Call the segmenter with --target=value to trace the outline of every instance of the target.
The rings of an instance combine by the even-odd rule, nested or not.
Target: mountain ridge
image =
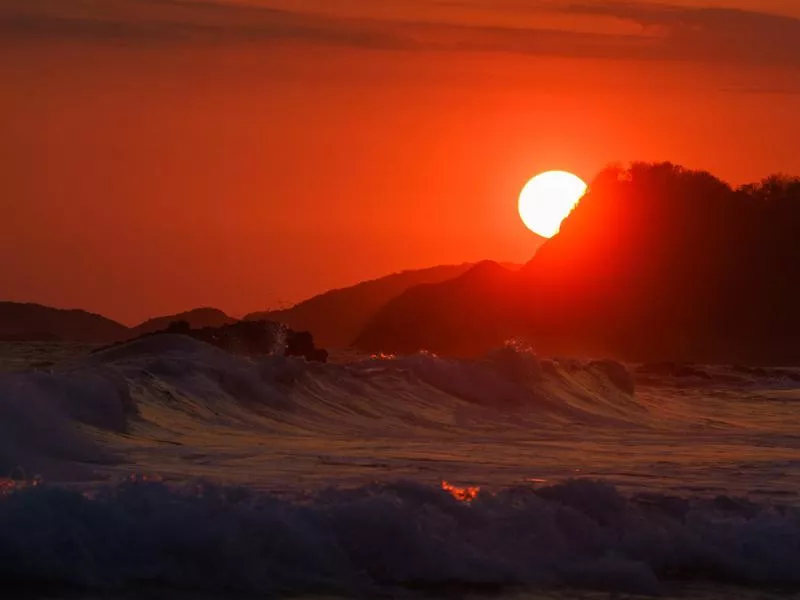
[[[343,348],[351,345],[365,325],[382,306],[415,285],[443,282],[458,277],[473,267],[476,263],[463,263],[458,265],[441,265],[420,269],[411,269],[360,282],[352,286],[329,290],[305,300],[287,309],[251,313],[245,316],[246,320],[264,319],[281,321],[294,329],[311,331],[318,342],[324,347]],[[502,263],[512,270],[520,267],[512,263]]]
[[[443,282],[419,284],[408,289],[380,308],[354,340],[353,347],[402,354],[424,349],[450,355],[477,355],[484,347],[499,347],[514,334],[503,312],[494,311],[492,307],[501,306],[500,298],[514,292],[517,272],[493,261],[481,261],[457,277]],[[449,299],[455,296],[460,299],[460,303],[451,303]],[[481,317],[480,323],[473,317],[479,312]],[[392,341],[388,346],[384,341],[388,339]]]
[[[442,284],[424,291],[428,305],[409,299],[420,292],[412,290],[386,307],[356,338],[356,347],[364,352],[427,351],[446,354],[479,355],[498,343],[498,332],[532,342],[539,354],[561,356],[609,357],[632,362],[675,361],[728,364],[800,365],[800,283],[794,275],[800,260],[800,179],[777,175],[755,184],[734,188],[706,171],[694,171],[669,163],[632,163],[628,168],[610,167],[593,180],[588,192],[562,224],[560,232],[545,243],[508,284],[507,293],[490,296],[478,279],[462,290]],[[444,328],[456,337],[449,339],[431,333]],[[479,305],[474,299],[482,296],[486,301]]]
[[[31,302],[0,301],[0,340],[15,341],[68,341],[86,343],[106,343],[116,341],[126,334],[129,329],[124,325],[104,316],[81,309],[62,309]]]
[[[422,283],[438,283],[458,276],[470,269],[475,263],[463,263],[459,265],[439,265],[422,269],[409,269],[347,286],[326,291],[305,300],[287,309],[255,312],[245,316],[242,320],[278,320],[299,331],[310,331],[318,343],[332,347],[345,347],[350,345],[368,319],[387,302],[410,287]],[[200,307],[173,314],[156,316],[130,327],[102,315],[79,309],[65,309],[29,302],[0,301],[0,341],[59,341],[104,344],[122,341],[165,329],[174,321],[187,321],[192,328],[217,327],[234,323],[239,320],[214,307]],[[504,263],[511,269],[520,268],[518,264]]]

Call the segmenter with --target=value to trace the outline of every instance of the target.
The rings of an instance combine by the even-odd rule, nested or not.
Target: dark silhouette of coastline
[[[443,354],[473,355],[496,345],[502,336],[518,336],[531,341],[542,354],[607,356],[634,361],[685,360],[702,362],[800,364],[800,281],[796,275],[800,257],[800,179],[778,176],[735,189],[709,173],[689,170],[668,163],[654,164],[634,163],[628,168],[607,168],[591,183],[590,190],[563,224],[560,233],[547,241],[521,270],[491,284],[470,271],[459,282],[410,289],[380,310],[355,340],[355,346],[367,351],[408,352],[422,348]]]
[[[249,321],[278,321],[297,331],[311,330],[320,342],[327,347],[346,347],[381,306],[409,288],[421,283],[441,282],[461,274],[473,266],[470,262],[460,265],[444,265],[423,269],[403,271],[343,288],[331,290],[312,297],[286,309],[251,313],[243,318]],[[0,301],[0,341],[58,341],[103,344],[131,339],[167,328],[175,321],[186,321],[194,329],[230,325],[238,320],[218,309],[205,307],[149,319],[133,327],[128,327],[105,317],[78,310],[62,309],[33,304]],[[508,265],[515,270],[521,265]]]
[[[292,357],[302,357],[311,362],[327,362],[328,351],[316,347],[312,334],[306,331],[296,331],[286,328],[281,323],[266,321],[246,321],[242,320],[216,327],[211,326],[195,328],[187,321],[174,321],[163,329],[145,333],[137,337],[95,349],[93,353],[102,352],[134,341],[166,335],[171,336],[182,335],[203,342],[232,353],[252,356],[276,354]]]
[[[214,327],[235,323],[237,320],[214,308],[200,308],[176,314],[152,318],[134,327],[129,327],[103,316],[78,309],[61,309],[33,303],[0,302],[0,341],[8,341],[75,342],[93,344],[105,344],[131,339],[167,328],[172,322],[185,321],[193,328]]]
[[[0,302],[0,341],[64,341],[86,343],[108,343],[122,339],[129,333],[127,327],[108,318],[82,310],[76,309],[67,310],[54,308],[33,303]]]
[[[531,345],[542,355],[601,356],[636,362],[688,362],[763,365],[800,365],[800,281],[795,273],[800,262],[800,179],[777,175],[758,183],[734,188],[707,172],[693,171],[668,163],[635,163],[626,168],[611,167],[599,174],[557,235],[547,241],[521,270],[490,262],[410,271],[318,295],[289,309],[248,315],[247,320],[280,320],[293,330],[310,331],[324,346],[347,347],[369,352],[407,353],[425,349],[443,355],[479,356],[513,338]],[[63,311],[37,305],[0,302],[0,339],[18,340],[35,339],[106,343],[124,340],[161,328],[176,320],[186,320],[192,330],[235,325],[235,320],[214,309],[202,309],[151,320],[133,329],[86,311]]]
[[[234,323],[238,320],[229,316],[219,309],[206,307],[203,307],[175,314],[152,318],[132,328],[130,333],[131,337],[137,337],[147,333],[157,332],[170,326],[171,323],[180,321],[188,323],[191,327],[197,329],[207,327],[220,327]]]
[[[362,282],[353,286],[327,291],[283,310],[257,312],[245,316],[245,320],[275,320],[283,322],[294,329],[312,331],[319,342],[326,347],[343,348],[349,346],[371,318],[386,304],[407,290],[417,285],[448,281],[461,275],[473,267],[473,262],[459,265],[445,265],[425,269],[409,270]],[[506,265],[513,270],[520,265]]]

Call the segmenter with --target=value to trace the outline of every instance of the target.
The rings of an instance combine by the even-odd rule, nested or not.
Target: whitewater
[[[0,578],[20,593],[58,597],[136,597],[140,593],[219,598],[279,596],[396,597],[488,594],[521,598],[588,598],[603,593],[696,597],[788,597],[800,590],[800,369],[692,365],[624,365],[608,360],[543,359],[511,345],[477,360],[444,359],[426,353],[403,357],[374,357],[317,365],[284,356],[240,357],[183,336],[158,335],[109,348],[51,368],[0,373],[0,478]]]

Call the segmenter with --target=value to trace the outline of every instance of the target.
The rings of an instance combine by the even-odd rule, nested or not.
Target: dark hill
[[[203,307],[172,315],[163,316],[152,318],[131,329],[128,336],[132,338],[151,333],[167,329],[171,323],[181,321],[187,322],[192,329],[200,329],[208,327],[216,328],[235,323],[238,320],[229,316],[219,309]]]
[[[354,343],[355,347],[379,350],[392,353],[409,353],[421,349],[452,355],[473,355],[488,347],[498,347],[514,333],[514,324],[508,320],[505,301],[514,291],[517,273],[494,262],[486,261],[477,264],[457,278],[436,284],[423,284],[412,287],[389,302],[377,312]]]
[[[70,341],[88,343],[106,343],[118,340],[127,336],[129,329],[123,325],[100,315],[81,310],[70,310],[54,308],[32,303],[0,302],[0,340],[27,341]]]
[[[585,198],[565,223],[561,233],[545,244],[523,271],[536,309],[524,315],[523,328],[536,334],[537,343],[551,352],[574,353],[580,350],[635,360],[689,360],[705,362],[794,363],[800,361],[800,348],[795,341],[800,333],[800,283],[795,275],[800,255],[800,181],[775,176],[759,184],[734,189],[708,173],[687,170],[671,164],[634,164],[627,170],[611,169],[599,175]]]
[[[708,173],[692,171],[667,164],[633,164],[629,169],[609,169],[598,175],[581,203],[565,221],[559,234],[545,243],[509,286],[514,293],[491,295],[486,283],[478,278],[461,288],[443,286],[425,292],[436,301],[428,309],[409,301],[392,303],[358,336],[358,346],[367,350],[435,348],[428,330],[438,321],[449,322],[451,312],[470,325],[450,351],[476,353],[489,349],[487,342],[496,340],[497,315],[504,315],[501,334],[514,333],[533,340],[541,354],[605,355],[633,361],[688,360],[711,362],[800,363],[800,280],[795,273],[800,260],[800,180],[777,176],[736,190]]]
[[[469,264],[441,266],[418,270],[410,270],[363,282],[353,286],[329,291],[302,302],[289,309],[277,311],[255,313],[245,316],[246,320],[278,320],[296,330],[310,330],[320,344],[327,347],[340,348],[349,346],[372,317],[386,304],[410,288],[419,284],[438,283],[460,276],[474,265]],[[508,268],[518,268],[510,264]]]

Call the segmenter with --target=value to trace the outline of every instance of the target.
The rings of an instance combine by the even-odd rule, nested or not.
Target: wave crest
[[[166,335],[140,339],[93,354],[70,369],[0,375],[0,432],[6,432],[0,445],[0,476],[18,467],[52,478],[73,478],[85,466],[114,459],[97,443],[92,431],[139,436],[145,424],[149,436],[155,427],[162,430],[158,438],[170,440],[177,422],[186,431],[233,425],[256,433],[292,431],[320,433],[369,428],[439,432],[453,431],[454,419],[497,429],[508,428],[508,414],[529,414],[539,428],[549,424],[642,425],[645,412],[633,398],[633,386],[625,366],[610,362],[543,362],[527,349],[508,346],[477,360],[451,360],[425,354],[339,365],[310,364],[300,359],[270,356],[253,359],[234,355],[187,337]]]
[[[40,581],[97,588],[146,584],[256,593],[294,594],[320,592],[355,594],[387,592],[400,587],[433,590],[454,586],[490,587],[550,585],[654,594],[668,581],[700,579],[717,582],[799,587],[800,515],[797,509],[762,506],[727,498],[703,501],[677,500],[666,496],[626,497],[609,485],[591,481],[572,481],[546,489],[510,488],[493,494],[482,492],[469,504],[458,502],[443,490],[409,482],[324,491],[305,499],[290,499],[246,490],[201,484],[174,488],[158,482],[133,481],[100,489],[91,496],[43,485],[0,497],[0,576],[7,582]]]

